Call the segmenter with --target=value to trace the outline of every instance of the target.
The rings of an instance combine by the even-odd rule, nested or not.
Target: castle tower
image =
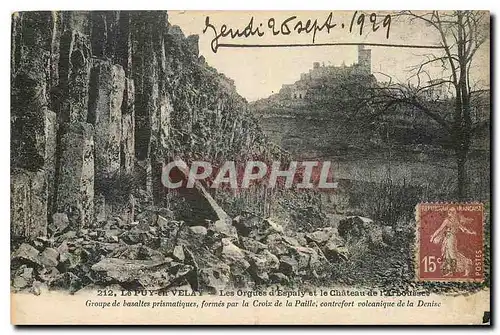
[[[358,45],[358,63],[361,68],[364,72],[371,73],[371,51],[370,49],[366,49],[365,50],[364,45]]]

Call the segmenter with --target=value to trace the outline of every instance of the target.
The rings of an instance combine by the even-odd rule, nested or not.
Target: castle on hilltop
[[[289,99],[304,99],[310,90],[311,86],[315,83],[324,79],[341,79],[342,77],[354,75],[371,76],[371,49],[364,49],[364,45],[358,45],[358,62],[347,67],[344,63],[340,66],[334,66],[321,64],[318,62],[313,62],[313,68],[306,73],[302,73],[299,80],[292,84],[284,84],[278,93],[282,98]]]

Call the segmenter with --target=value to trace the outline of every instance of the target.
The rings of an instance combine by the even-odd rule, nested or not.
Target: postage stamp
[[[416,272],[417,280],[422,281],[484,281],[483,221],[483,204],[479,203],[422,203],[417,206],[417,247]]]

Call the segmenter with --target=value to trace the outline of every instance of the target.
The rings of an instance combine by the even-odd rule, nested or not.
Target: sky
[[[219,47],[215,54],[210,46],[215,36],[214,30],[209,28],[203,33],[208,15],[211,24],[219,34],[224,23],[229,28],[244,30],[253,16],[253,28],[258,27],[263,36],[237,37],[233,39],[227,37],[218,39],[220,43],[273,44],[294,44],[299,43],[310,44],[312,40],[312,32],[299,34],[292,29],[299,21],[303,22],[303,27],[309,18],[313,23],[316,19],[320,27],[328,18],[330,11],[315,12],[311,11],[294,12],[246,11],[171,11],[168,16],[171,24],[180,26],[185,35],[198,34],[200,54],[204,56],[207,63],[234,80],[238,93],[251,102],[278,92],[283,84],[291,84],[300,78],[300,74],[308,72],[314,62],[338,66],[344,63],[349,66],[357,61],[357,45],[280,48],[227,48]],[[374,32],[370,17],[371,11],[357,12],[353,19],[354,11],[333,11],[331,23],[337,24],[328,34],[325,29],[316,33],[315,43],[379,43],[421,45],[435,45],[439,43],[438,35],[429,27],[417,22],[410,24],[405,20],[392,19],[389,28],[389,38],[387,38],[387,26],[383,26],[382,22],[388,12],[376,12],[375,21],[378,28]],[[439,54],[442,50],[430,49],[397,48],[380,46],[371,46],[372,52],[372,71],[380,82],[388,79],[384,74],[389,74],[396,80],[406,82],[411,74],[410,69],[424,60],[426,54]],[[480,49],[471,70],[472,76],[480,87],[489,86],[489,42]],[[272,30],[268,27],[269,19],[274,18],[275,30],[279,30],[281,23],[291,16],[297,16],[287,24],[292,30],[290,34],[273,36]],[[431,69],[432,77],[439,77],[443,71],[441,67],[435,67]],[[361,25],[357,21],[363,12],[365,16],[362,34],[358,33]],[[352,21],[353,30],[348,31]]]

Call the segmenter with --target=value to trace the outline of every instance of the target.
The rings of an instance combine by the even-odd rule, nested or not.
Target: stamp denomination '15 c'
[[[422,203],[417,206],[417,272],[416,270],[417,280],[424,281],[484,281],[483,222],[483,204],[477,203]]]

